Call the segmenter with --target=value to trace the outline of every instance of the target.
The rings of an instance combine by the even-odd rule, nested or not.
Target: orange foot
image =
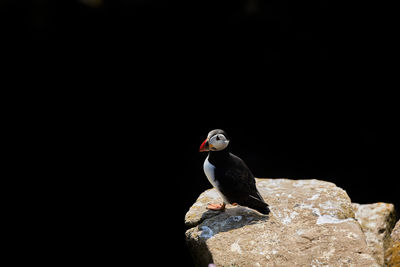
[[[207,209],[217,211],[223,211],[225,208],[225,203],[221,204],[209,204],[207,207]]]
[[[235,206],[239,205],[237,203],[232,203],[231,205]]]

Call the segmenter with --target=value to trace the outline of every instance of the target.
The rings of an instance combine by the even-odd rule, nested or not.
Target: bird
[[[216,129],[209,132],[207,137],[201,145],[199,151],[202,152],[209,152],[207,157],[204,162],[203,166],[204,172],[210,183],[215,187],[222,197],[224,203],[220,204],[209,204],[206,209],[223,211],[227,203],[235,206],[239,205],[248,207],[266,215],[270,212],[269,206],[264,200],[257,189],[254,177],[252,173],[243,160],[230,152],[229,144],[230,140],[224,130]]]

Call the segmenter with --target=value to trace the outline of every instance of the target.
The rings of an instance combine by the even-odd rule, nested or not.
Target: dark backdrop
[[[29,88],[68,89],[49,104],[57,106],[67,103],[60,116],[50,119],[62,123],[63,140],[73,147],[67,165],[83,167],[85,171],[75,172],[67,182],[85,204],[77,203],[79,219],[84,225],[86,243],[79,242],[80,254],[100,261],[137,260],[137,237],[142,234],[146,237],[139,244],[143,250],[156,253],[149,261],[172,262],[189,266],[191,261],[184,244],[184,214],[201,192],[210,187],[202,169],[205,156],[197,151],[210,129],[222,128],[230,135],[232,151],[246,162],[256,177],[269,177],[299,179],[315,178],[333,182],[347,191],[353,201],[361,203],[388,202],[400,206],[396,184],[398,155],[397,102],[389,90],[394,90],[394,33],[391,7],[385,4],[353,3],[340,4],[325,0],[307,2],[262,0],[207,1],[103,0],[95,7],[76,1],[2,1],[0,7],[4,41],[3,56],[11,59],[8,70],[25,73],[15,80],[29,82]],[[165,248],[172,248],[168,258],[156,257]],[[55,113],[53,107],[43,112],[48,116]],[[132,227],[138,221],[147,228]]]

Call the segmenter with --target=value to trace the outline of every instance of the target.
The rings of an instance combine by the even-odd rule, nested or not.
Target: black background
[[[83,224],[79,231],[90,232],[72,253],[98,260],[138,260],[135,250],[138,235],[146,235],[140,243],[142,250],[156,252],[153,261],[192,265],[184,243],[184,214],[202,191],[210,187],[201,167],[206,156],[197,150],[211,129],[222,128],[229,134],[231,150],[245,161],[256,177],[303,179],[314,178],[333,182],[347,191],[353,202],[363,203],[386,202],[400,206],[396,182],[398,178],[398,106],[394,92],[394,39],[393,8],[384,4],[356,3],[342,4],[325,0],[304,3],[297,1],[258,1],[255,8],[246,0],[224,1],[104,1],[100,7],[94,9],[77,1],[0,1],[3,36],[3,56],[11,58],[8,71],[25,72],[23,76],[31,88],[39,85],[67,91],[49,102],[50,107],[42,112],[53,121],[61,122],[60,133],[70,146],[67,165],[85,169],[68,180],[69,188],[75,192],[78,218],[73,224]],[[165,248],[172,249],[167,260],[156,256]],[[147,228],[132,226],[138,221]],[[54,119],[54,110],[62,114]]]

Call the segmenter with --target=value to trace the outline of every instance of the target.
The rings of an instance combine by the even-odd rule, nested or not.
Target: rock
[[[395,242],[400,242],[400,219],[396,224],[393,230],[392,229],[391,238],[394,243]]]
[[[219,211],[212,211],[206,209],[207,204],[212,202],[215,203],[222,203],[222,199],[216,189],[210,189],[200,194],[200,195],[196,201],[191,207],[185,216],[185,225],[188,227],[196,226],[205,219],[210,218],[220,213]]]
[[[186,242],[193,256],[196,266],[208,266],[209,262],[218,266],[349,266],[380,266],[371,254],[363,231],[356,219],[350,199],[344,190],[329,182],[314,180],[264,179],[256,179],[257,186],[262,196],[270,206],[271,212],[268,217],[248,208],[228,206],[224,212],[211,212],[206,209],[207,203],[223,201],[216,190],[212,189],[203,192],[185,216],[185,224],[191,228],[186,231]]]
[[[396,224],[391,234],[391,241],[389,246],[385,253],[385,260],[388,267],[391,267],[400,266],[400,219]]]
[[[366,237],[366,241],[371,252],[371,254],[377,261],[382,267],[384,263],[384,254],[385,250],[389,247],[391,238],[390,237],[391,232],[395,223],[395,212],[394,205],[386,203],[378,202],[380,203],[368,204],[364,204],[362,205],[355,203],[352,204],[355,212],[355,216],[361,227]]]

